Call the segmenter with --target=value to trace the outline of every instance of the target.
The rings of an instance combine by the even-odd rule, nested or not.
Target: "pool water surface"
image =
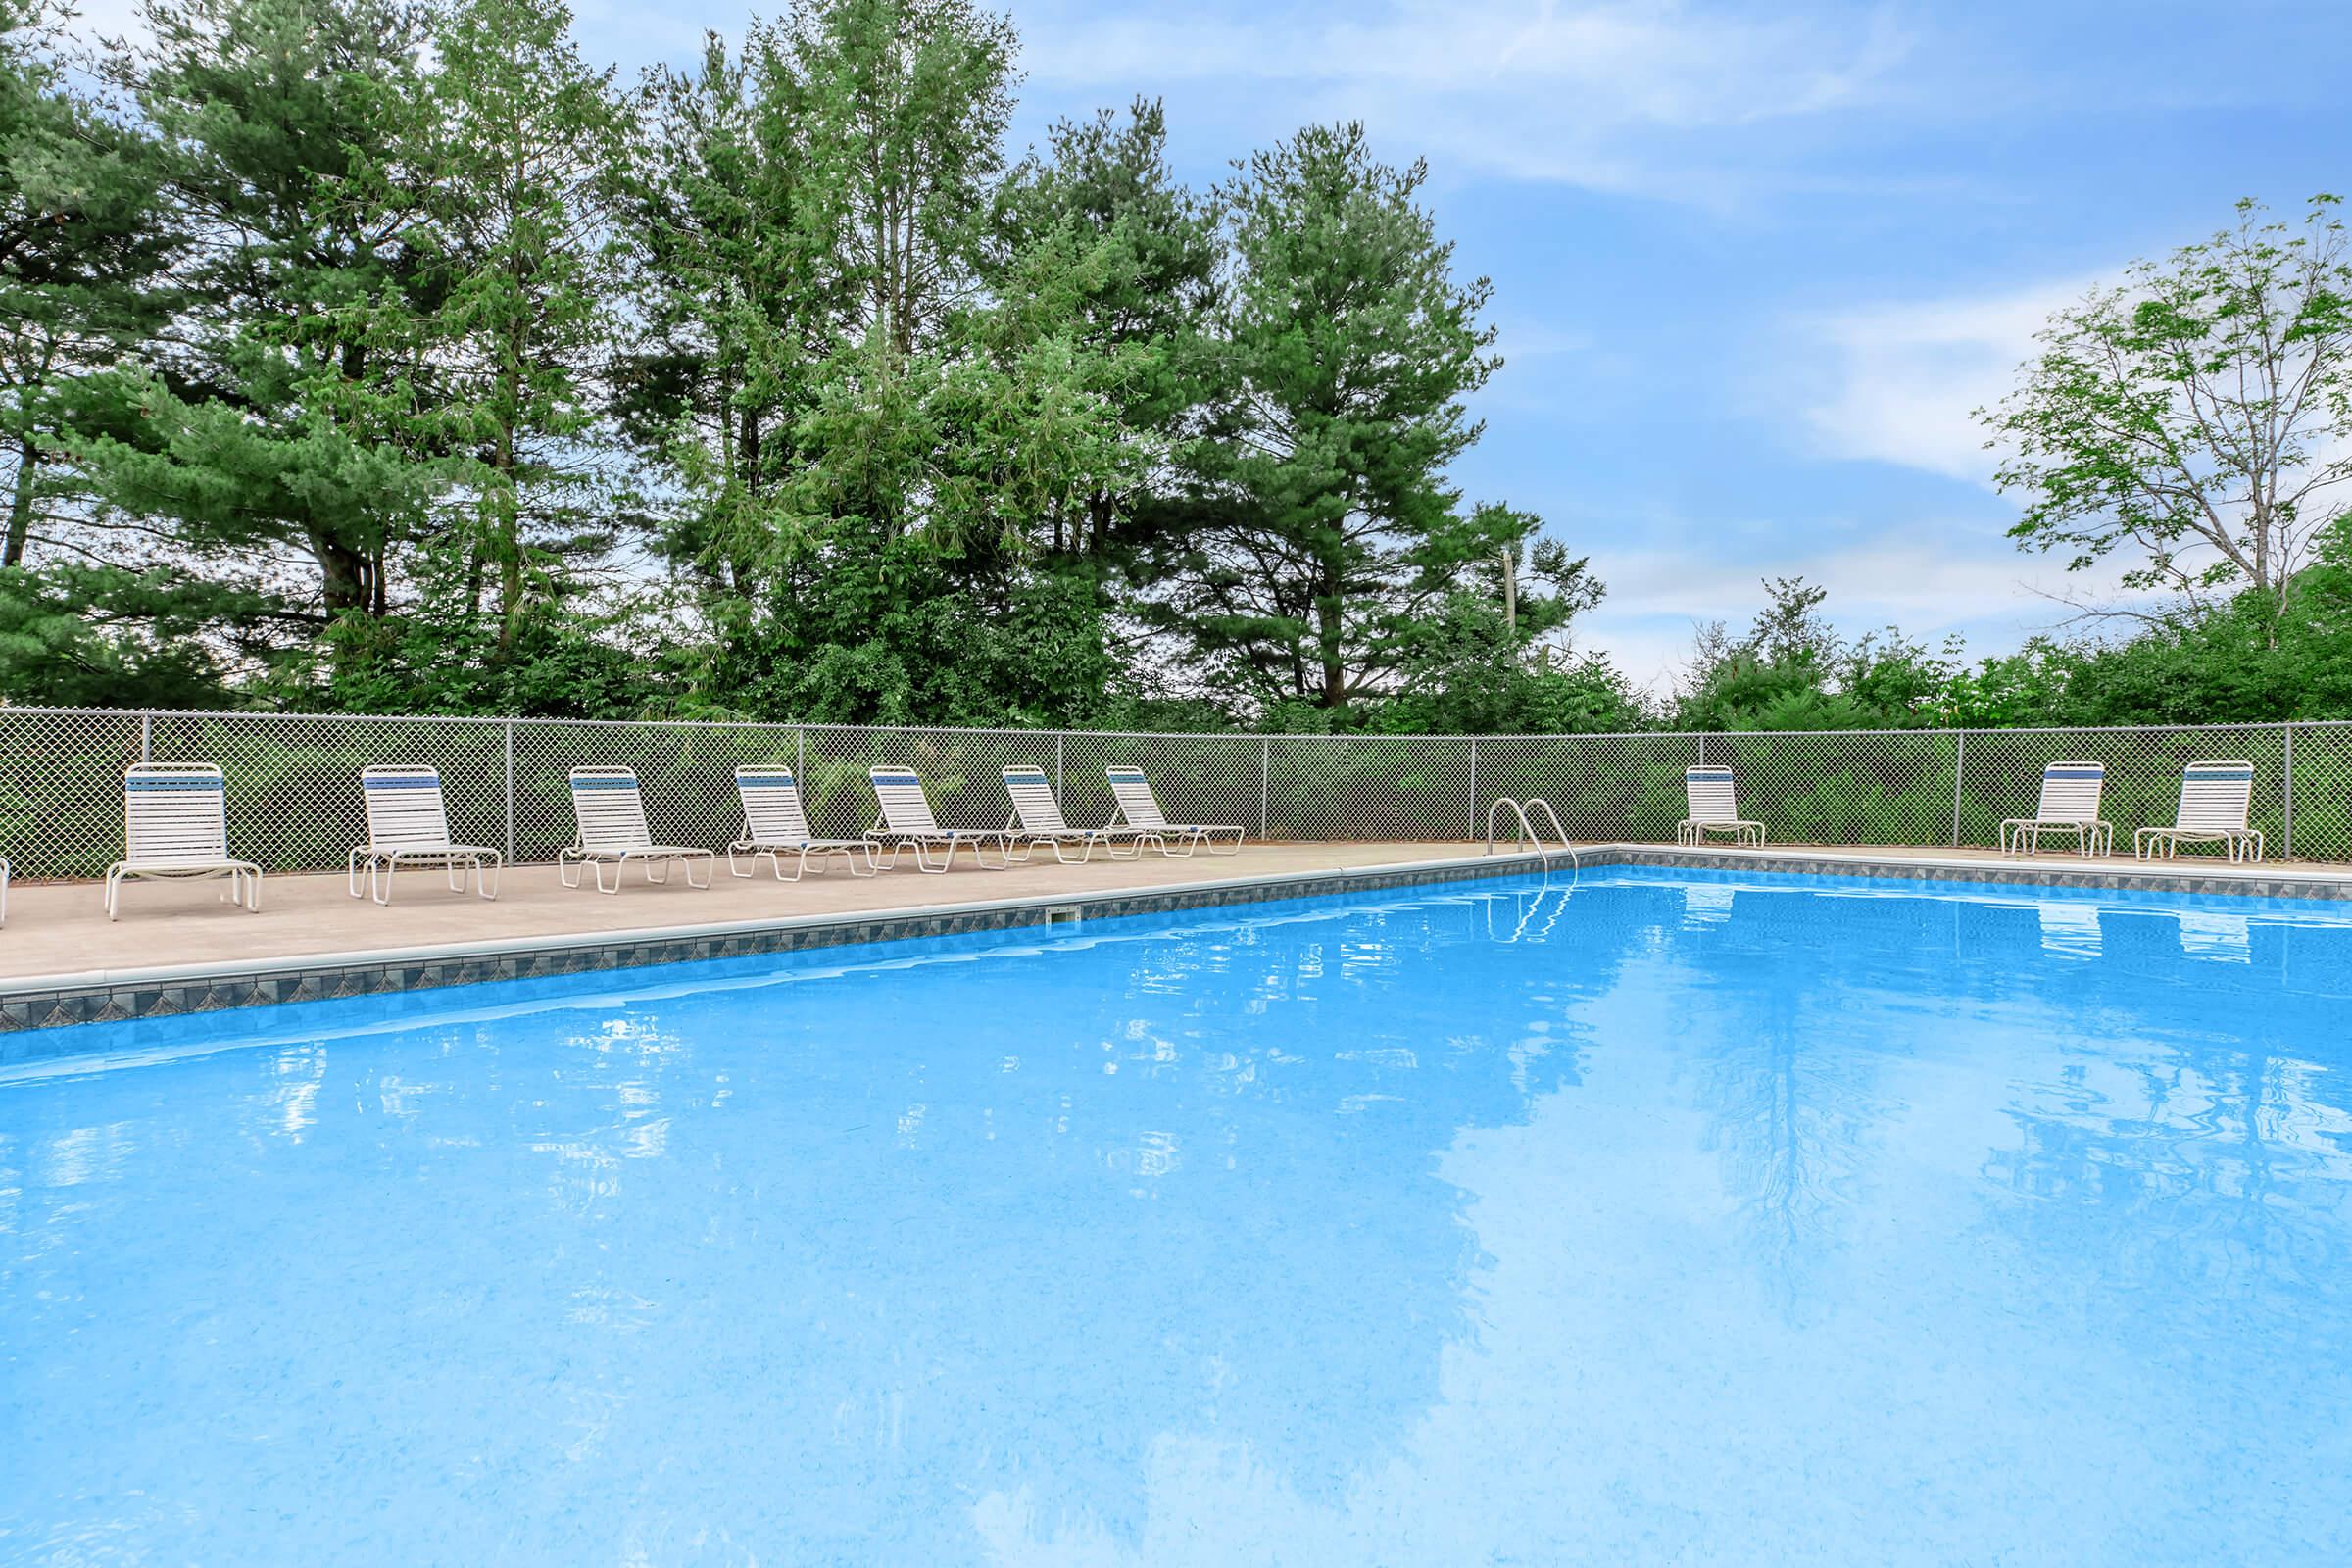
[[[91,1029],[90,1049],[0,1074],[0,1561],[776,1564],[2345,1563],[2352,1544],[2352,911],[2279,904],[1614,870],[1573,883],[1492,882]]]

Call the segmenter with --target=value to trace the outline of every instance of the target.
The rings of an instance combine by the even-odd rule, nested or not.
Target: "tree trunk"
[[[757,409],[746,408],[741,414],[737,451],[738,475],[746,503],[756,503],[761,488],[762,433]],[[726,553],[731,589],[739,597],[749,597],[758,570],[756,555],[746,545],[747,531],[739,515],[730,527]]]
[[[522,563],[519,542],[519,501],[514,481],[514,437],[512,427],[502,424],[497,436],[493,465],[495,474],[492,513],[492,545],[498,564],[501,623],[498,641],[499,656],[504,660],[512,651],[522,609]]]
[[[760,493],[761,451],[761,433],[757,409],[745,408],[740,416],[739,454],[739,472],[746,494],[755,497]]]
[[[19,464],[11,498],[4,556],[0,556],[0,567],[17,567],[23,564],[28,539],[38,464],[38,449],[29,433],[19,437]]]
[[[1318,596],[1317,608],[1319,639],[1323,678],[1322,706],[1335,710],[1345,709],[1348,702],[1345,666],[1342,662],[1342,608],[1336,593]]]
[[[328,620],[350,611],[369,612],[374,599],[368,556],[314,529],[307,536],[321,574],[321,596]]]

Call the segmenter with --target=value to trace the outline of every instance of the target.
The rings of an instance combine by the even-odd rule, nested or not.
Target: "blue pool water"
[[[2352,920],[2324,907],[1771,879],[1741,883],[1627,871],[1554,887],[1497,883],[303,1007],[85,1034],[112,1056],[24,1063],[0,1080],[0,1560],[634,1564],[2342,1563],[2352,1551]]]

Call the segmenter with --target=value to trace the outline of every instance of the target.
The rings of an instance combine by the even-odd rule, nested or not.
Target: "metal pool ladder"
[[[1487,820],[1486,854],[1493,855],[1494,848],[1494,829],[1497,813],[1507,807],[1512,811],[1516,824],[1512,850],[1516,853],[1523,845],[1532,845],[1540,856],[1543,868],[1547,875],[1551,850],[1541,838],[1532,824],[1530,811],[1539,811],[1545,817],[1558,842],[1559,851],[1567,856],[1573,869],[1581,869],[1575,849],[1568,839],[1553,808],[1543,798],[1530,798],[1524,802],[1502,796],[1492,804]]]

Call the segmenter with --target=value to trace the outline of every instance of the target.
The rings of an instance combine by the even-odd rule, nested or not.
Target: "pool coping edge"
[[[1544,856],[1517,851],[1368,866],[1253,874],[1150,887],[1127,887],[885,908],[322,954],[24,977],[0,994],[0,1038],[31,1031],[298,1002],[789,952],[860,943],[1003,930],[1045,923],[1046,912],[1076,908],[1083,920],[1509,876],[1542,867]],[[1737,848],[1617,843],[1575,847],[1573,859],[1582,866],[1619,865],[2262,898],[2352,901],[2352,876],[2267,866],[2168,862],[2140,867],[2068,863],[2056,858],[2002,861],[1800,847]]]
[[[808,950],[818,948],[1041,926],[1049,912],[1077,908],[1082,920],[1517,875],[1542,868],[1544,858],[1531,851],[1365,866],[1276,872],[1152,886],[1124,886],[990,900],[455,943],[24,977],[0,993],[0,1038],[32,1031],[272,1004]]]

